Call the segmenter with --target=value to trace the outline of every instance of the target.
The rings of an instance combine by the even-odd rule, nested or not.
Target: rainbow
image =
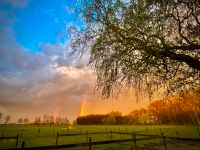
[[[90,89],[88,88],[83,97],[80,104],[79,115],[79,116],[83,116],[86,115],[87,112],[86,111],[85,109],[84,111],[86,103],[88,98],[89,98]]]
[[[83,116],[84,115],[84,111],[85,99],[83,99],[80,106],[79,116]]]

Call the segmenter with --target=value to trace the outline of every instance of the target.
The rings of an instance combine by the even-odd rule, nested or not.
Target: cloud
[[[68,117],[70,113],[70,119],[75,118],[77,115],[76,109],[78,111],[80,102],[88,89],[92,89],[94,84],[94,80],[93,76],[90,71],[86,68],[78,68],[70,66],[59,66],[51,57],[45,55],[42,57],[46,57],[47,63],[45,67],[39,58],[36,63],[39,66],[33,67],[31,71],[30,67],[26,68],[19,68],[14,71],[7,72],[5,71],[1,72],[0,79],[0,105],[5,108],[12,113],[14,106],[20,110],[23,110],[22,114],[30,112],[39,112],[42,114],[46,113],[51,114],[53,113],[54,109],[59,107],[61,112]],[[30,58],[25,57],[26,60],[21,61],[21,63],[30,62]],[[39,56],[36,54],[32,54],[32,57],[36,58]],[[7,67],[13,68],[13,65],[9,66],[7,63]],[[56,66],[50,65],[53,63],[57,64]],[[34,66],[34,62],[33,64],[29,64],[29,66]],[[73,109],[73,114],[69,110]],[[31,56],[28,53],[27,56]],[[36,114],[32,114],[33,117]]]
[[[9,4],[13,6],[13,7],[17,7],[22,8],[26,6],[28,4],[29,0],[1,0],[0,3],[1,4]]]
[[[71,6],[66,5],[65,8],[68,15],[75,13],[75,8],[74,8]]]
[[[33,120],[38,115],[40,116],[46,113],[49,114],[53,114],[57,112],[56,114],[66,116],[73,120],[78,115],[80,102],[85,95],[89,90],[93,89],[95,78],[91,71],[86,66],[88,56],[84,56],[81,60],[74,56],[68,57],[66,53],[67,51],[67,45],[58,41],[54,44],[44,43],[40,44],[41,52],[32,52],[31,50],[27,49],[18,43],[15,38],[15,33],[12,26],[16,19],[16,17],[12,10],[4,12],[4,10],[0,9],[0,20],[1,20],[0,27],[0,93],[0,112],[9,113],[14,120],[16,120],[20,117],[28,117]],[[6,1],[16,7],[21,7],[25,5],[25,3],[17,1]],[[6,16],[13,16],[7,18]],[[3,0],[1,3],[5,3]]]
[[[24,111],[22,113],[31,111],[52,114],[55,108],[61,108],[60,112],[64,113],[63,115],[71,114],[71,119],[77,116],[76,109],[79,109],[79,104],[87,89],[94,85],[94,81],[92,73],[84,66],[79,68],[75,67],[81,62],[65,56],[66,47],[60,43],[54,45],[50,44],[44,44],[42,47],[42,51],[38,53],[33,53],[19,45],[12,38],[8,37],[0,42],[1,43],[8,43],[6,44],[1,44],[0,48],[1,54],[0,60],[2,65],[0,69],[0,105],[12,113],[14,107]],[[68,111],[74,109],[74,114]],[[11,42],[4,42],[9,40]]]

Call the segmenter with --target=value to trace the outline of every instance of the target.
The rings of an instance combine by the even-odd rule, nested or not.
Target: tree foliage
[[[117,121],[115,117],[116,116],[109,115],[108,117],[103,119],[102,122],[107,125],[115,125]]]
[[[170,92],[174,93],[190,89],[200,91],[200,6],[198,0],[79,0],[77,11],[79,15],[84,19],[84,25],[80,30],[72,26],[70,31],[71,35],[71,42],[72,54],[82,54],[87,51],[91,52],[90,63],[94,67],[97,74],[97,86],[104,97],[109,97],[112,92],[123,87],[134,87],[136,93],[144,91],[150,96],[157,89],[162,87],[166,94]]]
[[[129,125],[134,125],[155,124],[153,125],[162,124],[181,124],[196,125],[200,125],[200,93],[194,92],[188,91],[190,92],[184,92],[179,94],[181,95],[178,96],[168,97],[164,100],[157,100],[152,102],[145,108],[136,109],[132,111],[127,115],[123,115],[119,112],[113,112],[103,115],[94,115],[82,116],[77,118],[77,124],[80,125],[98,125],[107,124],[124,125],[131,124]]]

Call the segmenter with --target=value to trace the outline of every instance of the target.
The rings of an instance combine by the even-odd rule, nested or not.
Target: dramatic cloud
[[[79,58],[67,56],[67,46],[60,42],[53,44],[45,43],[40,45],[41,51],[37,52],[33,52],[30,50],[25,48],[17,43],[15,37],[15,33],[12,26],[16,19],[15,15],[13,11],[5,11],[0,8],[0,18],[1,22],[0,27],[0,89],[0,111],[10,115],[16,120],[19,116],[32,118],[38,115],[42,115],[45,113],[50,114],[54,114],[56,110],[56,115],[70,116],[74,119],[79,113],[79,104],[85,94],[94,84],[94,78],[91,72],[85,67],[87,63],[87,58],[80,60]],[[9,1],[10,4],[21,7],[25,4],[21,1]]]
[[[43,114],[45,112],[49,114],[53,113],[54,109],[60,109],[61,114],[59,115],[64,115],[68,116],[69,112],[72,117],[71,119],[78,115],[74,110],[79,109],[79,104],[86,91],[93,85],[93,77],[91,73],[86,67],[76,68],[81,62],[73,58],[67,57],[65,56],[66,48],[63,44],[59,43],[54,45],[50,44],[46,44],[42,45],[42,51],[37,53],[30,52],[19,45],[13,40],[13,36],[10,31],[3,31],[6,38],[0,40],[0,43],[5,43],[0,46],[1,55],[0,59],[1,63],[0,70],[0,105],[7,109],[8,112],[12,112],[14,106],[19,108],[18,115],[20,110],[24,110],[28,108],[25,112],[29,110],[36,112],[43,110]],[[24,111],[22,111],[20,115],[24,114]]]

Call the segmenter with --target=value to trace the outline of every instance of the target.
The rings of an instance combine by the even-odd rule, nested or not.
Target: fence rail
[[[11,139],[17,140],[16,141],[15,147],[16,149],[19,141],[19,133],[17,136],[5,137],[0,137],[0,140],[4,140]]]
[[[22,147],[20,148],[15,147],[15,149],[22,150],[20,149],[35,150],[54,149],[70,148],[77,147],[81,147],[88,146],[89,148],[89,150],[91,150],[93,144],[94,145],[110,144],[114,143],[133,142],[134,145],[137,150],[137,146],[136,143],[137,141],[141,141],[150,140],[159,139],[163,140],[163,144],[167,150],[166,141],[166,139],[176,140],[189,141],[200,142],[200,139],[189,138],[173,137],[165,136],[164,134],[158,135],[142,134],[134,132],[130,133],[124,132],[112,132],[112,130],[109,132],[90,132],[75,134],[61,134],[57,133],[56,144],[57,145],[49,146],[31,147],[25,147],[25,143],[23,140],[22,145]],[[111,134],[111,138],[110,140],[98,141],[92,141],[92,139],[90,136],[88,142],[83,143],[67,144],[62,145],[58,145],[57,142],[59,136],[68,136],[87,135],[91,135],[94,134]],[[123,139],[113,140],[112,138],[112,134],[121,134],[132,135],[132,138],[127,139]],[[17,141],[16,145],[17,145],[19,136],[18,135],[14,137],[0,137],[0,139],[17,139]],[[137,137],[136,139],[136,136],[145,136],[143,137]],[[4,149],[7,150],[11,150],[9,149]]]
[[[17,139],[19,137],[17,136],[12,136],[10,137],[0,137],[0,140],[7,139]]]
[[[132,142],[134,141],[134,139],[130,138],[131,139],[127,139],[113,140],[101,141],[87,142],[83,143],[69,144],[60,145],[48,146],[32,147],[27,147],[24,149],[30,150],[38,150],[53,149],[71,148],[76,147],[80,147],[87,146],[91,147],[93,145],[99,145],[108,144],[117,143],[128,142]],[[137,141],[142,141],[156,139],[158,138],[138,138],[136,139],[135,140]],[[16,149],[21,150],[25,148],[23,146],[23,148],[18,148]],[[3,149],[6,150],[11,150],[9,149]]]

